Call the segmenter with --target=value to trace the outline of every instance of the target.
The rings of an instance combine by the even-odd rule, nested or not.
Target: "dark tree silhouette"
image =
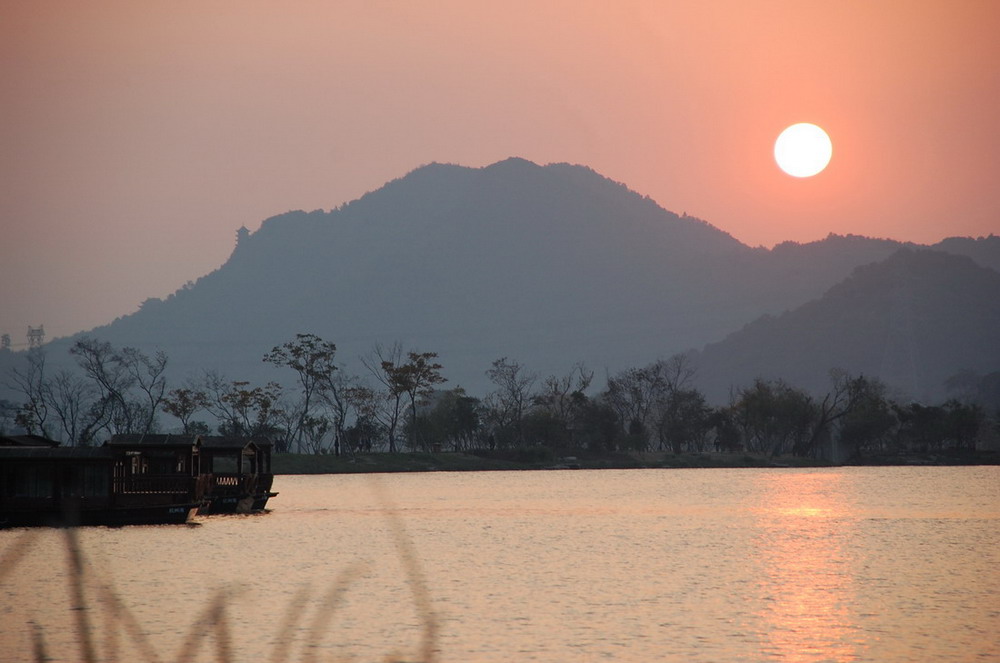
[[[315,402],[323,392],[335,391],[338,387],[333,374],[339,369],[335,362],[336,348],[334,343],[325,341],[316,335],[299,333],[294,340],[275,347],[263,357],[263,361],[278,366],[290,368],[295,371],[301,392],[302,401],[297,410],[298,415],[291,436],[297,446],[301,446],[304,435],[309,434],[310,438],[315,439],[317,430],[321,429],[320,418],[313,413]],[[339,431],[343,431],[343,422],[340,421]]]

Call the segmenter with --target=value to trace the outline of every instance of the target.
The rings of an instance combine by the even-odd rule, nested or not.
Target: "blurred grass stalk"
[[[85,663],[120,660],[123,648],[119,636],[123,630],[146,663],[160,663],[163,659],[156,651],[147,633],[108,580],[102,579],[85,557],[76,528],[64,528],[69,580],[70,604],[74,619],[78,656]],[[417,663],[436,663],[438,626],[426,580],[416,552],[399,513],[391,504],[383,486],[374,478],[372,486],[384,510],[395,548],[403,567],[422,628]],[[239,592],[221,588],[214,595],[195,621],[180,647],[175,662],[186,663],[195,660],[205,639],[212,638],[215,644],[215,660],[224,663],[245,659],[234,652],[227,608]],[[368,564],[359,561],[342,570],[317,602],[305,642],[301,644],[300,663],[317,663],[321,650],[320,643],[346,596],[352,582],[362,575]],[[304,587],[291,600],[275,635],[275,643],[270,659],[271,663],[287,663],[294,648],[293,627],[304,619],[309,603],[309,590]],[[39,537],[41,531],[28,529],[0,554],[0,585],[11,575]],[[32,649],[35,663],[51,662],[46,646],[44,626],[36,619],[29,619],[26,625],[31,629]],[[104,659],[99,658],[94,638],[95,628],[103,634]],[[88,588],[96,594],[101,610],[95,613],[88,597]],[[404,659],[394,652],[385,658],[386,663],[402,663]],[[73,652],[64,652],[59,658],[68,659]],[[98,628],[92,621],[92,617],[102,620]]]

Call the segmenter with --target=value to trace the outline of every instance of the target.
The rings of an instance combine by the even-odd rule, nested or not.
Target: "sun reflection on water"
[[[843,491],[844,475],[837,473],[790,473],[769,474],[762,478],[760,507],[756,511],[758,521],[757,554],[762,571],[759,590],[763,598],[757,615],[767,628],[761,652],[776,659],[798,663],[821,661],[852,661],[858,659],[857,617],[852,610],[856,590],[850,568],[851,551],[847,539],[851,508]]]

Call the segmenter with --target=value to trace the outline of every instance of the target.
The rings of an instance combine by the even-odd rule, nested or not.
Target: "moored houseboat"
[[[33,445],[13,442],[7,437],[7,443],[0,443],[0,527],[156,524],[187,523],[202,504],[208,480],[198,474],[198,447],[189,441],[128,451],[111,447],[61,447],[48,440]]]
[[[263,438],[251,438],[195,435],[185,438],[198,447],[197,474],[204,484],[203,502],[198,512],[203,515],[229,513],[252,513],[264,510],[269,499],[278,494],[271,491],[273,480],[271,469],[271,443]],[[165,444],[182,437],[174,435],[115,435],[105,445],[126,452],[145,451],[152,447]]]
[[[208,500],[201,513],[215,514],[220,513],[250,513],[264,510],[269,499],[278,494],[271,490],[274,476],[271,470],[271,442],[263,438],[253,438],[206,436],[202,438],[202,473],[209,477]]]

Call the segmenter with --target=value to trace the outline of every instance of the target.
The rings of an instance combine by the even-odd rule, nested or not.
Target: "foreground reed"
[[[240,594],[229,589],[217,589],[197,615],[172,658],[157,650],[149,634],[115,588],[109,574],[102,572],[86,555],[76,529],[67,527],[62,538],[67,560],[69,604],[72,614],[75,651],[50,652],[44,624],[40,618],[29,619],[25,625],[30,632],[34,663],[58,660],[77,659],[85,663],[112,662],[132,659],[127,652],[132,651],[149,663],[189,663],[214,646],[211,656],[219,663],[234,663],[251,658],[238,650],[233,638],[229,610]],[[305,586],[294,595],[282,613],[268,660],[272,663],[316,663],[339,660],[327,653],[321,645],[353,584],[366,571],[367,563],[360,561],[343,567],[316,597]],[[412,657],[400,652],[387,652],[381,660],[385,663],[436,663],[438,623],[421,565],[401,518],[392,507],[380,483],[373,478],[372,485],[383,508],[395,549],[406,577],[421,627],[420,641]],[[20,563],[36,544],[43,530],[28,529],[16,538],[0,555],[0,588],[15,574]],[[308,624],[304,631],[294,628]],[[304,637],[295,637],[297,632],[304,632]]]

